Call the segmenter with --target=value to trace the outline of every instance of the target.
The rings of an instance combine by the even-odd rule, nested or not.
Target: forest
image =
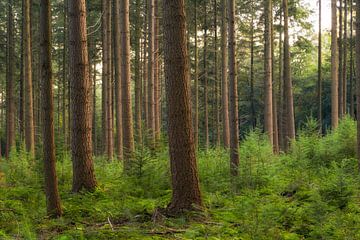
[[[4,240],[160,239],[319,240],[346,239],[353,240],[360,239],[360,0],[86,0],[0,0],[0,239]]]

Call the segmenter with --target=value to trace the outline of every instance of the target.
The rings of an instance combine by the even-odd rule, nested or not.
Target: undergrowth
[[[14,150],[8,160],[3,159],[0,163],[0,239],[198,239],[355,239],[360,239],[360,214],[359,181],[356,156],[356,125],[351,119],[344,119],[338,129],[324,137],[319,136],[313,121],[309,121],[302,131],[288,154],[274,155],[266,137],[257,130],[250,132],[240,146],[240,175],[234,179],[229,178],[229,153],[223,149],[214,149],[198,152],[198,160],[199,174],[206,211],[200,222],[185,216],[174,219],[153,220],[153,215],[157,208],[164,208],[169,203],[171,195],[168,155],[166,147],[161,147],[161,151],[154,153],[145,148],[137,152],[133,171],[130,176],[122,174],[122,163],[115,161],[109,162],[100,157],[95,159],[95,168],[98,185],[97,190],[92,193],[74,194],[70,193],[72,176],[70,155],[65,152],[57,153],[57,171],[64,216],[56,221],[46,218],[41,159],[31,159],[23,150]]]

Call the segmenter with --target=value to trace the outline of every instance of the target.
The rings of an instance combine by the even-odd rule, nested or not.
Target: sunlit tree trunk
[[[331,76],[332,80],[331,97],[331,106],[332,112],[331,114],[332,118],[331,123],[332,121],[332,128],[334,129],[338,127],[339,117],[339,97],[338,92],[339,94],[338,84],[339,86],[338,77],[338,53],[337,30],[337,2],[336,0],[332,0],[331,3],[332,15],[332,19],[331,42]]]

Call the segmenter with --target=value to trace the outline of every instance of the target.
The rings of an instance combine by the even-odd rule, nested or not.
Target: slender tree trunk
[[[356,53],[356,84],[357,90],[356,88],[357,104],[357,145],[359,164],[359,173],[360,171],[360,0],[356,0],[356,42],[356,47],[355,45]]]
[[[154,100],[155,102],[154,95],[154,47],[155,37],[154,30],[155,26],[154,9],[154,0],[148,0],[148,87],[148,110],[149,120],[147,128],[148,128],[150,136],[150,145],[153,149],[155,142],[155,107]]]
[[[265,131],[268,135],[271,144],[273,145],[274,140],[273,139],[273,109],[272,98],[273,100],[272,87],[272,46],[271,42],[272,38],[271,39],[272,13],[271,15],[272,9],[272,0],[266,0],[264,8],[265,18],[265,29],[264,33],[265,45],[265,62],[264,66],[265,70],[265,83],[264,81],[265,97],[264,102],[265,106],[264,113],[264,121]]]
[[[254,27],[254,22],[253,3],[251,6],[251,17],[250,44],[250,112],[251,124],[254,129],[256,128],[257,123],[255,105],[255,98],[254,79],[254,32],[255,25]]]
[[[51,11],[50,0],[41,0],[40,5],[40,31],[41,57],[42,89],[43,117],[44,122],[43,126],[44,166],[45,187],[47,204],[47,212],[49,216],[58,217],[62,215],[57,179],[55,161],[55,152],[54,129],[54,117],[53,88],[51,56]]]
[[[235,0],[228,0],[228,6],[229,34],[228,43],[229,65],[229,79],[230,107],[229,105],[230,113],[230,171],[232,176],[238,176],[239,156],[238,150],[239,144],[239,130],[238,107],[238,103],[237,80],[237,72],[235,52],[236,48],[235,33]]]
[[[146,7],[144,13],[144,23],[143,27],[144,29],[144,33],[143,40],[144,38],[143,45],[144,56],[143,67],[143,100],[144,112],[144,116],[146,128],[149,126],[149,123],[148,96],[148,49],[147,50],[148,45],[148,41],[147,36],[148,38],[147,19],[148,5],[148,1],[146,1]]]
[[[339,115],[340,119],[344,116],[343,101],[343,47],[344,43],[343,40],[343,1],[345,0],[340,0],[339,13],[339,30],[338,49],[338,57],[339,61],[338,72],[338,93],[339,101],[338,99],[339,109]]]
[[[92,115],[92,135],[93,147],[93,151],[94,155],[97,155],[98,152],[97,147],[97,133],[96,129],[97,125],[97,86],[97,76],[96,63],[94,63],[93,82],[92,81],[93,85],[92,90],[93,91],[92,98],[92,110],[93,108]]]
[[[106,118],[108,128],[107,129],[107,156],[109,160],[113,160],[114,150],[114,145],[113,122],[113,73],[112,42],[112,1],[107,1],[107,20],[106,18],[107,24],[107,40],[106,44],[108,49],[107,60],[108,65],[107,72],[108,70],[107,77],[108,75],[107,82],[107,90],[106,88],[107,94],[106,102],[107,120]]]
[[[141,97],[142,99],[141,90],[142,86],[141,85],[140,61],[140,55],[141,29],[140,10],[141,2],[140,0],[136,0],[136,12],[135,33],[135,118],[136,142],[141,145],[142,143],[142,124],[141,120],[142,120],[141,114],[142,110],[142,106]]]
[[[208,29],[207,16],[207,4],[206,0],[205,0],[204,7],[204,49],[203,58],[204,78],[204,118],[205,142],[205,147],[206,151],[208,149],[210,144],[209,137],[209,123],[208,104],[208,77],[207,54],[208,50],[207,48],[208,42],[207,37],[208,39],[207,33]]]
[[[154,106],[155,128],[155,138],[157,143],[160,140],[161,134],[160,108],[160,88],[159,67],[159,56],[160,58],[159,49],[159,32],[160,28],[159,23],[159,2],[158,0],[154,0],[154,64],[153,68],[154,72]]]
[[[227,17],[226,0],[222,0],[221,2],[222,6],[222,17],[221,40],[222,62],[222,112],[223,134],[223,143],[225,148],[229,148],[230,142],[229,118],[229,107],[228,80],[228,74],[227,70],[228,66],[227,45]]]
[[[217,0],[214,0],[214,29],[215,33],[214,40],[214,50],[215,48],[214,57],[214,72],[215,92],[216,104],[215,113],[216,117],[215,122],[216,122],[215,127],[216,125],[216,146],[220,148],[221,140],[220,122],[221,114],[220,109],[221,99],[220,101],[221,94],[220,96],[221,88],[221,83],[218,78],[218,31],[217,33],[218,27],[218,20],[217,16],[218,12],[217,5]]]
[[[345,1],[344,8],[345,8],[344,13],[344,26],[343,45],[343,63],[342,68],[343,66],[342,73],[342,91],[343,89],[342,95],[343,99],[342,101],[343,105],[342,107],[343,111],[343,115],[344,117],[347,113],[347,51],[348,51],[347,47],[348,43],[347,33],[348,11],[348,0],[343,0]]]
[[[332,129],[334,129],[338,127],[339,117],[339,97],[338,92],[339,94],[338,84],[339,86],[338,77],[338,52],[337,31],[337,2],[336,0],[332,0],[331,2],[332,16],[332,21],[331,42],[331,71],[332,85],[331,92],[332,124]]]
[[[96,182],[92,157],[92,149],[90,111],[90,81],[88,67],[87,30],[86,32],[86,13],[85,0],[69,0],[68,8],[69,14],[69,65],[71,89],[71,96],[72,134],[71,140],[73,169],[73,191],[78,192],[83,189],[88,190],[94,190],[96,186]]]
[[[124,155],[125,165],[125,169],[129,169],[131,165],[131,160],[133,157],[135,149],[134,142],[132,108],[131,94],[130,63],[130,45],[129,6],[129,0],[120,0],[120,21],[121,43],[121,63],[122,85],[122,107],[123,109],[122,114],[123,122],[122,120],[123,130]]]
[[[322,20],[322,0],[319,0],[319,20],[318,46],[318,74],[317,91],[318,111],[318,116],[319,132],[322,133],[322,86]]]
[[[22,0],[22,7],[21,28],[21,45],[20,49],[21,53],[20,62],[20,72],[19,93],[19,133],[21,141],[25,140],[24,139],[24,127],[25,129],[24,123],[25,125],[24,118],[25,120],[24,111],[24,81],[25,77],[24,70],[24,51],[25,23],[24,17],[25,13],[25,0]]]
[[[164,49],[166,90],[167,94],[169,126],[169,149],[171,162],[172,184],[172,199],[167,209],[170,214],[178,214],[184,211],[198,209],[202,206],[202,202],[199,185],[192,126],[191,121],[190,86],[188,76],[189,66],[186,39],[186,26],[184,0],[164,0],[164,6],[163,10],[164,16]]]
[[[115,72],[115,82],[116,114],[116,144],[117,158],[122,161],[123,157],[123,137],[122,116],[122,93],[121,95],[122,88],[121,67],[121,45],[120,47],[121,42],[120,23],[121,23],[120,14],[120,0],[115,0],[114,3],[114,49],[114,60],[115,68],[114,66]]]
[[[289,36],[288,21],[288,0],[283,0],[284,22],[284,67],[283,71],[284,71],[283,75],[284,81],[284,106],[285,104],[284,113],[284,120],[286,121],[285,142],[286,142],[285,147],[285,151],[289,148],[291,141],[295,139],[295,132],[294,111],[293,100],[292,81],[291,77],[290,56]]]
[[[15,114],[14,91],[14,54],[15,56],[14,49],[14,30],[13,26],[14,22],[13,13],[13,1],[9,0],[8,5],[8,15],[7,38],[7,69],[6,74],[7,72],[6,81],[6,151],[5,155],[8,159],[11,149],[15,146]]]
[[[350,96],[350,116],[353,118],[355,118],[354,90],[353,82],[354,80],[354,58],[353,54],[354,50],[353,29],[353,24],[354,26],[353,19],[353,0],[350,0],[350,76],[349,80]]]
[[[283,68],[283,33],[283,12],[282,7],[281,5],[280,14],[280,20],[279,41],[279,83],[278,87],[279,103],[279,135],[280,149],[283,150],[285,149],[285,139],[284,110],[285,107],[284,102],[284,90],[283,85],[284,87]]]
[[[278,112],[278,104],[277,102],[278,100],[276,92],[276,88],[275,67],[275,63],[274,42],[274,30],[273,17],[273,13],[271,10],[271,48],[272,62],[271,66],[272,70],[272,93],[273,113],[273,129],[274,127],[273,134],[273,139],[274,143],[273,146],[273,150],[275,154],[278,154],[280,150],[279,141],[279,133]],[[273,9],[273,5],[271,2],[271,9]]]
[[[66,103],[67,95],[66,97],[67,81],[68,76],[67,61],[67,34],[68,36],[67,29],[68,24],[67,17],[67,1],[69,0],[64,0],[64,13],[63,38],[63,42],[62,71],[62,113],[63,129],[64,146],[66,146],[66,150],[68,145],[67,138],[68,140],[67,133],[67,126],[66,109]]]
[[[32,61],[31,38],[31,28],[30,24],[31,20],[30,15],[30,0],[25,0],[24,11],[24,39],[23,37],[24,43],[24,49],[25,53],[24,54],[25,58],[24,60],[25,74],[24,76],[25,84],[25,136],[26,149],[33,157],[35,154],[35,143],[34,126],[33,103],[33,95],[32,72]]]

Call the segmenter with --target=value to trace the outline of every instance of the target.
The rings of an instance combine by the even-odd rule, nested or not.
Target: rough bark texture
[[[208,103],[208,63],[207,65],[208,57],[208,39],[207,33],[208,29],[207,16],[207,2],[205,2],[204,5],[204,36],[203,34],[204,41],[203,39],[204,44],[203,53],[203,63],[204,75],[203,73],[204,79],[204,121],[205,141],[205,147],[206,151],[208,149],[210,144],[209,137],[209,124]]]
[[[189,78],[189,66],[186,39],[186,25],[184,4],[184,0],[164,0],[164,7],[163,11],[164,15],[164,42],[165,76],[168,108],[169,128],[169,149],[171,162],[172,184],[173,193],[171,202],[168,207],[167,211],[173,214],[177,214],[187,210],[199,209],[202,205],[202,201],[199,186],[192,126]]]
[[[217,0],[213,0],[214,8],[214,32],[215,30],[214,37],[214,50],[215,48],[214,57],[214,77],[215,97],[216,105],[215,109],[215,113],[216,119],[215,117],[216,136],[215,140],[217,148],[218,147],[220,147],[221,138],[220,123],[221,114],[220,109],[220,104],[221,102],[220,97],[221,87],[221,83],[218,78],[218,26],[218,20],[217,16],[218,12],[217,5]]]
[[[235,0],[228,0],[228,7],[229,33],[228,44],[229,66],[229,76],[230,110],[230,171],[231,175],[236,176],[238,175],[239,157],[238,149],[239,145],[239,130],[238,107],[238,103],[237,80],[237,71],[235,53],[236,48],[235,33]]]
[[[33,157],[35,153],[35,144],[34,127],[33,104],[33,94],[32,71],[32,61],[31,38],[31,31],[30,4],[30,0],[25,0],[24,11],[24,39],[23,37],[24,45],[24,64],[25,72],[24,70],[25,90],[25,139],[26,149]]]
[[[226,4],[226,0],[222,0],[221,2],[222,6],[222,16],[221,37],[221,41],[222,63],[222,113],[223,135],[223,143],[225,148],[229,148],[230,142],[229,118],[229,105],[228,82],[228,74],[227,70],[228,66],[227,45],[227,17]]]
[[[268,135],[271,144],[273,144],[273,110],[272,97],[273,99],[272,92],[272,52],[271,45],[272,47],[271,40],[271,23],[272,19],[271,15],[272,9],[272,0],[266,0],[264,8],[265,20],[265,32],[264,30],[265,48],[264,52],[265,60],[264,68],[265,70],[265,76],[264,87],[265,91],[264,98],[265,96],[264,103],[265,107],[264,112],[264,123],[265,131]]]
[[[348,44],[348,39],[347,34],[348,26],[348,0],[343,0],[345,1],[344,8],[344,24],[343,29],[344,27],[343,42],[343,63],[342,68],[343,66],[342,73],[342,102],[343,106],[342,107],[343,111],[343,115],[344,117],[347,113],[347,62],[348,56],[347,58]]]
[[[195,63],[194,86],[194,92],[195,90],[194,99],[194,105],[195,110],[194,123],[194,140],[196,149],[198,149],[199,143],[199,83],[198,64],[199,66],[198,59],[198,38],[197,34],[198,30],[198,25],[197,27],[198,21],[197,8],[198,6],[197,1],[199,0],[195,0],[194,15],[195,20],[194,21],[195,28],[194,32],[195,46],[194,52],[195,50],[195,60],[194,58]]]
[[[42,89],[42,93],[43,125],[43,133],[44,179],[46,196],[47,210],[48,215],[52,217],[58,217],[62,215],[57,179],[55,161],[54,121],[53,87],[51,58],[51,13],[50,0],[41,0],[40,5],[40,34],[41,56]]]
[[[135,34],[135,77],[134,75],[135,81],[135,131],[136,139],[137,143],[141,145],[142,143],[142,124],[141,120],[142,120],[141,114],[142,110],[142,97],[141,92],[142,94],[141,88],[142,90],[140,67],[140,56],[141,32],[141,23],[140,12],[141,2],[140,0],[136,0],[136,11]]]
[[[8,5],[8,15],[7,38],[7,60],[6,83],[6,150],[5,155],[8,159],[11,149],[15,146],[15,114],[14,91],[14,30],[13,26],[14,22],[13,13],[12,0],[9,0]]]
[[[350,71],[349,76],[350,100],[350,116],[353,118],[355,118],[355,113],[354,94],[354,69],[354,50],[353,31],[353,24],[354,26],[353,19],[353,0],[350,0],[350,45]]]
[[[130,40],[129,17],[129,0],[120,0],[120,21],[121,43],[121,63],[122,85],[122,106],[123,110],[122,115],[123,119],[122,123],[123,127],[123,136],[124,152],[125,168],[128,169],[135,150],[134,142],[132,109],[131,92],[130,66]]]
[[[154,0],[154,64],[153,68],[154,70],[154,105],[155,137],[157,143],[160,139],[161,135],[161,124],[160,117],[161,119],[160,106],[160,86],[159,65],[159,56],[160,58],[159,49],[160,45],[159,44],[159,33],[160,29],[159,20],[159,2],[158,0]]]
[[[337,2],[336,0],[332,0],[331,2],[332,16],[332,20],[331,41],[331,76],[332,80],[331,95],[331,106],[332,112],[331,114],[332,118],[331,123],[332,121],[332,129],[334,129],[338,127],[339,118],[339,114],[338,89],[338,52],[337,31]]]
[[[343,1],[345,0],[339,0],[339,28],[338,47],[338,93],[339,115],[340,119],[343,118],[344,114],[343,103]]]
[[[284,88],[284,119],[286,123],[285,132],[285,150],[288,150],[291,141],[295,139],[295,133],[294,110],[293,100],[292,81],[291,77],[290,56],[289,34],[288,27],[288,0],[283,0],[284,22],[284,64],[283,68]]]
[[[91,124],[90,107],[90,81],[88,67],[87,30],[86,32],[86,13],[85,0],[69,0],[69,9],[69,59],[71,92],[72,132],[71,143],[73,167],[73,191],[78,192],[83,189],[88,190],[94,190],[96,186],[92,156]]]
[[[115,83],[116,115],[116,144],[117,158],[122,161],[123,157],[123,145],[122,112],[122,101],[121,86],[122,88],[121,79],[121,58],[120,60],[121,54],[121,49],[120,42],[121,44],[120,23],[120,4],[121,0],[115,0],[114,5],[114,10],[113,8],[114,14],[114,50],[115,56],[114,54]]]

